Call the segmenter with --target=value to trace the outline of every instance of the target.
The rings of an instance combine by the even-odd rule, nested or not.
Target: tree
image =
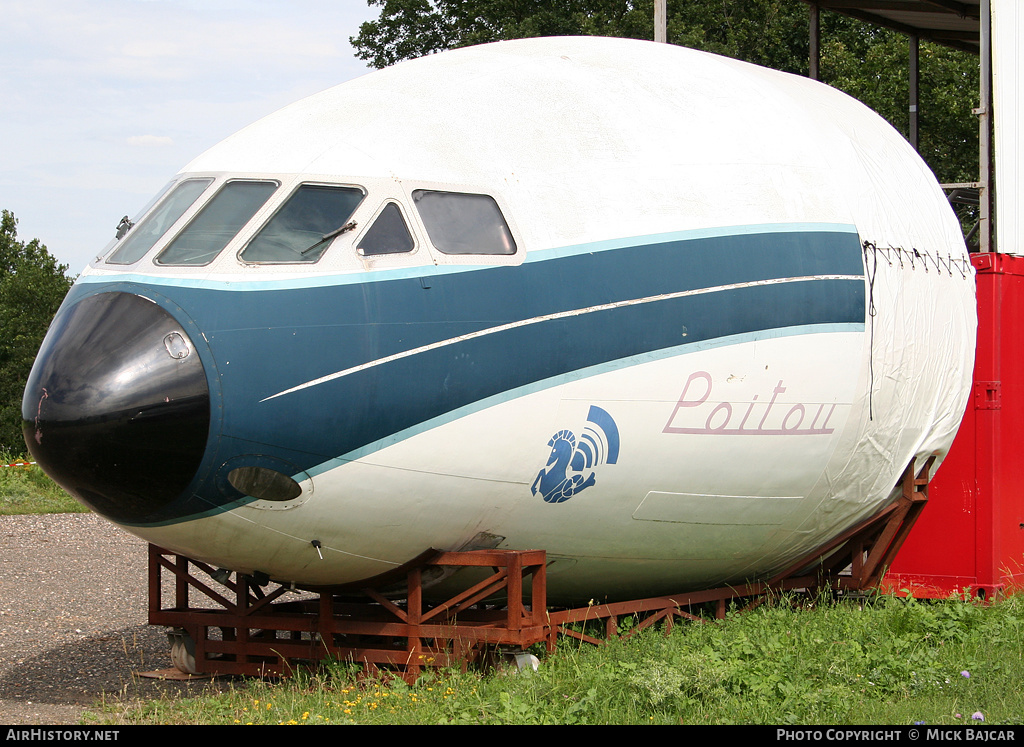
[[[979,62],[973,55],[928,42],[922,42],[919,56],[922,73],[920,91],[921,110],[919,151],[941,182],[976,181],[978,174],[978,121],[971,111],[978,103]],[[822,79],[871,106],[906,136],[909,129],[908,115],[909,85],[907,70],[908,43],[906,37],[894,31],[875,29],[868,35],[862,24],[853,24],[843,33],[825,35],[821,57]]]
[[[515,38],[560,35],[593,35],[653,39],[653,0],[367,0],[369,5],[382,7],[379,20],[364,23],[351,41],[359,57],[377,68],[446,49]],[[788,72],[807,72],[808,26],[806,6],[796,0],[672,0],[668,4],[668,42],[734,57]]]
[[[0,213],[0,448],[9,454],[22,454],[25,450],[21,424],[22,420],[21,407],[23,393],[33,362],[49,325],[74,280],[66,275],[69,266],[59,263],[36,238],[26,243],[17,239],[17,221],[13,213],[3,209]]]
[[[382,9],[379,19],[362,24],[358,35],[350,39],[359,57],[377,68],[446,49],[513,38],[556,35],[598,35],[653,39],[653,0],[367,0]],[[807,5],[799,0],[669,0],[667,28],[668,42],[740,59],[789,73],[808,74],[809,29]],[[920,58],[922,103],[920,151],[941,182],[973,181],[977,178],[978,124],[971,111],[978,100],[978,60],[973,55],[922,42]],[[852,95],[880,113],[906,136],[908,132],[907,39],[903,35],[827,11],[822,14],[821,80]]]

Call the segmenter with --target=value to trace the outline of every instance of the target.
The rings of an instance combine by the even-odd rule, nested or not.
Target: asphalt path
[[[166,629],[147,623],[147,543],[93,514],[56,514],[0,517],[0,724],[13,725],[49,724],[76,725],[93,714],[114,713],[121,704],[140,698],[173,697],[215,685],[207,681],[184,683],[139,676],[171,668]]]

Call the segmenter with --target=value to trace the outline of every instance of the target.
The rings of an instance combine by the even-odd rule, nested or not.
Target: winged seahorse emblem
[[[612,417],[604,410],[592,405],[584,428],[578,440],[572,431],[564,429],[554,434],[547,444],[551,449],[545,468],[539,472],[531,487],[531,493],[535,495],[539,493],[546,503],[561,503],[583,490],[596,484],[596,472],[598,467],[604,464],[613,464],[617,461],[619,445],[618,429]]]

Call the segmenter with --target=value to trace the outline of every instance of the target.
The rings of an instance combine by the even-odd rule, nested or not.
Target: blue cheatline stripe
[[[78,283],[86,284],[128,283],[237,292],[295,289],[382,282],[466,273],[495,268],[482,257],[480,264],[438,265],[431,264],[409,267],[382,269],[365,272],[306,274],[299,272],[286,279],[280,279],[280,275],[294,270],[289,265],[273,265],[255,269],[250,273],[233,277],[186,274],[175,274],[175,269],[158,267],[144,261],[138,268],[142,271],[80,276]],[[796,223],[764,224],[714,227],[661,233],[652,235],[604,240],[528,252],[522,262],[527,264],[608,251],[700,240],[749,236],[789,234],[832,234],[850,236],[860,246],[856,227],[850,224],[800,222]],[[265,278],[249,279],[255,273],[271,275]],[[117,266],[100,265],[106,270]]]
[[[746,343],[797,336],[836,333],[863,333],[865,325],[861,323],[811,325],[765,330],[691,343],[609,362],[523,386],[466,405],[382,438],[343,455],[323,461],[312,467],[291,475],[293,479],[300,481],[317,476],[444,425],[485,410],[491,407],[571,382],[634,366],[681,355]],[[195,500],[179,505],[179,510],[188,506],[187,512],[180,512],[176,517],[149,522],[145,526],[167,525],[214,515],[251,503],[253,499],[242,496],[216,505]]]
[[[225,381],[225,434],[240,434],[257,430],[258,423],[273,422],[284,428],[293,449],[330,458],[350,452],[456,410],[535,383],[573,375],[590,368],[695,343],[812,325],[862,324],[864,317],[864,288],[862,280],[815,280],[735,288],[699,295],[665,299],[576,316],[569,316],[466,340],[395,360],[255,405],[251,389],[240,398],[229,401],[231,386]],[[334,402],[345,411],[330,412]],[[307,463],[300,465],[305,470],[316,465]]]
[[[430,278],[427,283],[415,278],[351,285],[235,293],[189,287],[161,286],[153,290],[185,310],[208,339],[218,360],[247,364],[245,395],[261,400],[320,377],[450,339],[550,315],[731,284],[820,275],[863,276],[862,252],[856,234],[817,232],[789,234],[780,232],[661,243],[566,257],[514,267],[493,267]],[[68,300],[104,286],[86,284],[75,287]],[[117,284],[118,289],[145,294],[149,285]]]
[[[370,361],[305,382],[264,398],[260,402],[287,395],[371,368],[393,362],[399,359],[423,354],[437,348],[464,343],[475,338],[507,332],[515,328],[545,323],[568,317],[578,316],[655,302],[663,302],[690,295],[702,295],[759,284],[768,284],[802,282],[825,279],[837,279],[848,280],[852,278],[839,276],[831,278],[823,277],[776,279],[715,288],[693,290],[638,299],[634,299],[592,307],[559,312],[489,327],[462,334],[457,337],[437,341]]]
[[[239,499],[216,480],[219,466],[236,455],[262,454],[287,461],[303,472],[397,437],[495,401],[640,358],[687,351],[748,335],[773,336],[785,330],[864,327],[865,303],[862,251],[855,231],[837,230],[741,232],[738,236],[719,235],[552,254],[545,261],[406,277],[372,272],[372,283],[262,289],[245,292],[148,282],[78,283],[68,299],[113,289],[147,295],[177,314],[186,313],[209,345],[211,391],[220,391],[219,432],[212,434],[206,458],[190,494],[154,523],[199,514]],[[352,369],[352,373],[269,400],[293,387]]]
[[[815,234],[827,233],[852,235],[859,242],[857,228],[851,224],[825,223],[783,223],[781,224],[760,224],[725,227],[716,227],[664,233],[645,236],[641,238],[628,238],[612,239],[530,252],[525,258],[524,262],[546,261],[554,258],[647,245],[704,239],[761,235],[802,233]]]
[[[305,475],[292,475],[296,479],[303,479],[307,476],[313,477],[444,425],[504,403],[571,382],[672,357],[741,344],[797,336],[836,333],[863,333],[864,323],[808,325],[778,329],[765,330],[691,343],[605,363],[526,385],[478,401],[466,406],[450,411],[320,464],[306,471]]]

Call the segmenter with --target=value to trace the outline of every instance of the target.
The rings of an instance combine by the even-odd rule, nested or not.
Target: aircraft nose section
[[[64,310],[55,319],[40,350],[28,381],[22,407],[24,436],[29,450],[39,465],[68,492],[99,513],[115,521],[141,524],[159,513],[188,487],[202,462],[210,427],[210,396],[203,364],[184,328],[168,312],[149,299],[123,291],[95,294]]]

